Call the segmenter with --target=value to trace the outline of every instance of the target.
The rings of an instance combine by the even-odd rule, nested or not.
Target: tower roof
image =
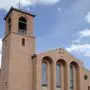
[[[29,15],[33,17],[34,17],[36,16],[32,14],[18,9],[11,7],[10,9],[4,18],[5,21],[6,19],[13,10],[19,12]]]

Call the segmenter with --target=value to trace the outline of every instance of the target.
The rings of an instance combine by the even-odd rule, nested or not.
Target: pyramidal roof
[[[36,16],[30,13],[16,8],[12,7],[10,9],[4,18],[5,21],[6,19],[13,10],[19,12],[29,15],[34,17]]]

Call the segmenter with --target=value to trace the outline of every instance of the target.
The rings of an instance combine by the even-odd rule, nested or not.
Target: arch
[[[26,34],[27,28],[27,19],[25,17],[21,16],[20,18],[19,16],[18,26],[19,30],[18,28],[19,32],[19,33],[24,34]]]
[[[46,56],[42,58],[42,89],[46,90],[44,89],[48,90],[47,89],[48,86],[49,90],[52,90],[52,85],[51,85],[53,73],[52,69],[53,71],[53,62],[52,58],[48,57],[50,56]]]
[[[56,66],[56,88],[60,88],[58,89],[61,90],[63,88],[62,85],[63,83],[64,85],[64,90],[65,90],[66,85],[67,85],[65,81],[67,80],[66,75],[67,71],[66,73],[67,69],[66,71],[67,68],[66,67],[67,64],[65,60],[61,59],[59,59],[58,61],[57,59]],[[57,71],[57,69],[58,69],[58,70]]]
[[[51,65],[53,63],[53,59],[51,57],[47,56],[46,56],[42,58],[42,64],[44,61],[48,61]]]
[[[72,61],[69,66],[70,68],[69,72],[70,70],[70,90],[76,90],[74,89],[79,90],[80,90],[80,68],[79,64],[75,61]]]
[[[57,59],[57,63],[61,63],[64,67],[67,63],[64,59],[59,59],[58,61]]]
[[[24,23],[27,22],[26,18],[22,16],[19,18],[19,21],[23,21]]]
[[[80,68],[78,63],[76,61],[73,61],[69,63],[73,65],[74,65],[77,69]]]

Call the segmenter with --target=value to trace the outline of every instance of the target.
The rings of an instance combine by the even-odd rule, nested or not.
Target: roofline
[[[11,7],[10,9],[4,18],[5,21],[6,19],[13,10],[19,12],[24,13],[33,17],[37,16],[30,13],[24,11]]]
[[[36,51],[36,55],[38,55],[50,52],[55,51],[60,49],[61,51],[61,49],[68,53],[68,54],[74,58],[78,61],[83,65],[84,63],[79,59],[66,50],[67,49],[61,48],[53,48],[55,49],[50,49],[46,51],[41,52],[37,53]]]

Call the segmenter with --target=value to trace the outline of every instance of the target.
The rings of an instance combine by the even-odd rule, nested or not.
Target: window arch
[[[20,17],[19,20],[18,25],[19,29],[19,33],[24,34],[26,34],[27,30],[27,21],[25,17]]]

